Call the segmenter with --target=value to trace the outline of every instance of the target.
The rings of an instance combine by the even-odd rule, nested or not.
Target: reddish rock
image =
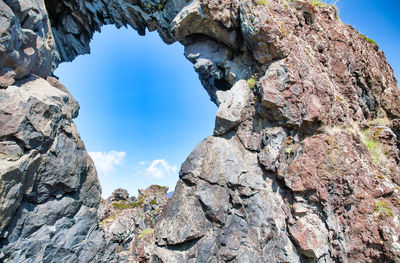
[[[64,260],[88,262],[118,262],[131,260],[164,262],[400,262],[399,221],[400,199],[399,141],[400,131],[400,92],[392,69],[377,45],[369,41],[355,29],[338,20],[336,7],[312,1],[236,1],[193,0],[189,2],[176,0],[160,1],[49,1],[0,1],[0,126],[0,177],[2,214],[0,260],[18,262],[31,260],[57,262]],[[99,200],[98,181],[91,162],[71,120],[77,115],[78,105],[55,78],[49,77],[59,62],[71,61],[80,54],[89,53],[89,44],[94,32],[105,24],[130,25],[142,35],[156,29],[166,44],[178,41],[185,46],[185,55],[192,63],[210,97],[219,107],[214,136],[210,136],[198,145],[183,164],[175,194],[163,207],[166,198],[159,199],[155,187],[139,195],[138,200],[126,200],[125,194],[112,201],[104,201],[99,209],[102,231],[93,223]],[[75,162],[64,162],[67,157]]]

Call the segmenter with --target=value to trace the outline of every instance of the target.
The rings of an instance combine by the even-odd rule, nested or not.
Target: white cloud
[[[140,167],[138,168],[137,175],[142,175],[150,177],[157,179],[162,179],[167,177],[176,176],[178,172],[177,166],[175,165],[169,164],[167,160],[163,159],[156,159],[158,160],[153,160],[149,166],[145,167],[143,166],[146,166],[147,162],[142,161],[139,163]]]
[[[102,174],[106,175],[113,171],[115,168],[115,166],[121,165],[124,158],[125,158],[126,154],[125,152],[109,151],[107,152],[89,152],[89,154],[93,160],[95,164],[97,171]]]

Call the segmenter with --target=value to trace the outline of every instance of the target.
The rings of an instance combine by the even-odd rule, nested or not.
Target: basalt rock
[[[167,201],[167,193],[168,187],[153,185],[144,190],[140,190],[137,198],[133,196],[129,198],[127,191],[123,189],[118,189],[106,200],[102,200],[98,210],[99,220],[99,225],[105,231],[105,236],[109,241],[105,249],[109,255],[113,251],[112,257],[109,259],[114,262],[145,262],[150,260],[155,243],[154,232],[154,227]],[[116,198],[116,195],[123,192],[124,198]],[[94,261],[103,261],[102,257],[97,257]]]
[[[119,262],[132,260],[144,262],[400,262],[399,222],[399,177],[400,93],[392,69],[377,45],[369,42],[355,29],[339,21],[335,6],[301,1],[271,0],[267,1],[155,0],[36,0],[0,0],[0,260],[6,262]],[[114,24],[118,27],[129,25],[142,35],[155,29],[166,43],[178,41],[185,46],[185,55],[192,63],[211,99],[219,106],[214,133],[197,146],[182,166],[180,177],[173,196],[156,216],[152,213],[146,225],[133,226],[128,215],[116,228],[101,224],[106,231],[99,227],[98,207],[101,201],[99,184],[93,163],[88,155],[72,121],[78,114],[78,104],[52,73],[59,63],[72,60],[78,55],[88,53],[90,38],[106,24]],[[141,242],[127,249],[127,241],[139,233],[143,233]],[[99,212],[105,221],[103,211],[113,212],[102,207]],[[142,199],[114,202],[137,203]],[[126,193],[117,198],[126,198]]]

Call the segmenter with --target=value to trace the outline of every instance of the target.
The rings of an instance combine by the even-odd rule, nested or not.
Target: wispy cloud
[[[110,151],[106,152],[89,152],[89,154],[93,160],[95,164],[97,170],[100,174],[107,175],[114,170],[116,166],[121,165],[126,155],[126,153],[124,152]]]
[[[139,162],[139,167],[135,169],[137,169],[136,175],[140,175],[154,178],[155,179],[161,179],[173,176],[176,176],[178,172],[177,166],[175,165],[170,164],[167,160],[163,159],[156,159],[158,160],[153,160],[151,163],[143,161]]]

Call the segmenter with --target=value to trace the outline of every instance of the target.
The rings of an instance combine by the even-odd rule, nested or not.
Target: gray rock
[[[195,256],[197,262],[203,258],[207,262],[223,262],[227,261],[240,262],[261,262],[264,257],[263,250],[267,248],[278,260],[292,262],[299,262],[295,247],[290,241],[287,232],[285,218],[282,211],[283,201],[280,194],[275,192],[273,187],[276,182],[269,179],[265,179],[263,171],[259,168],[256,154],[246,151],[236,136],[231,137],[227,134],[226,138],[218,137],[210,137],[198,145],[185,162],[182,167],[177,188],[174,195],[167,204],[160,220],[156,227],[157,246],[154,254],[164,262],[185,261]],[[179,253],[175,253],[165,248],[176,246],[181,248]],[[204,247],[208,248],[210,252],[206,254],[200,254]]]
[[[110,201],[121,201],[119,200],[127,201],[129,198],[129,192],[128,194],[127,190],[121,188],[117,188],[119,189],[114,190],[110,198]]]
[[[232,88],[226,91],[217,91],[217,96],[219,103],[219,107],[217,113],[215,124],[214,133],[216,135],[221,135],[226,133],[236,126],[246,118],[246,109],[249,105],[251,96],[249,87],[246,81],[242,80],[234,84]]]
[[[97,206],[100,200],[100,188],[93,164],[86,152],[72,121],[72,117],[77,115],[78,105],[70,95],[54,87],[44,79],[32,77],[0,91],[0,136],[3,140],[0,145],[0,186],[1,190],[0,201],[1,232],[2,232],[1,244],[3,257],[13,262],[35,262],[53,262],[57,261],[76,262],[79,254],[87,246],[92,246],[90,242],[82,242],[92,227],[96,225]],[[86,256],[87,263],[105,246],[105,239],[97,240],[97,247],[91,249],[91,257]]]
[[[0,88],[5,88],[15,83],[15,79],[16,75],[14,71],[10,68],[2,68],[4,69],[0,69]]]
[[[185,200],[179,200],[176,198],[172,197],[164,209],[164,213],[162,214],[159,222],[156,226],[155,231],[157,242],[160,246],[181,244],[190,241],[195,240],[205,235],[207,229],[211,227],[211,223],[206,218],[203,212],[202,206],[200,202],[193,194],[193,190],[182,182],[179,182],[176,188],[174,196],[181,196],[176,193],[180,193],[185,196]],[[174,217],[174,224],[170,221]]]
[[[220,102],[217,95],[217,91],[227,91],[238,81],[242,79],[247,79],[251,74],[251,65],[252,57],[248,52],[240,53],[239,55],[232,58],[232,50],[222,44],[212,40],[204,39],[206,40],[200,39],[200,40],[185,46],[185,57],[194,64],[194,69],[199,75],[199,77],[203,86],[207,91],[212,101],[219,107]]]
[[[399,210],[399,147],[400,93],[392,70],[377,46],[352,28],[337,20],[335,7],[328,5],[315,6],[306,1],[270,1],[265,5],[250,1],[176,0],[62,0],[0,0],[0,262],[13,262],[276,262],[400,262],[399,226],[396,222]],[[58,64],[90,52],[89,44],[93,34],[107,24],[113,24],[118,28],[129,25],[141,35],[157,30],[162,40],[168,44],[178,41],[185,46],[185,55],[191,62],[210,98],[219,108],[216,119],[215,134],[198,144],[182,166],[179,182],[173,196],[167,201],[167,188],[154,185],[140,193],[137,199],[130,198],[125,191],[117,191],[112,199],[102,201],[100,209],[100,187],[95,168],[72,121],[78,114],[79,106],[66,89],[52,74]],[[245,81],[253,77],[257,85],[250,91]]]
[[[285,130],[280,127],[278,127],[267,130],[265,136],[265,143],[264,141],[265,146],[258,156],[261,164],[269,171],[276,172],[279,166],[277,162],[286,138],[286,134]]]

